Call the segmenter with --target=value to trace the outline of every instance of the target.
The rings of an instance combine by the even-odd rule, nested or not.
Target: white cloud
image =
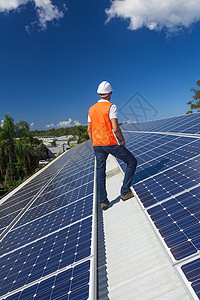
[[[55,124],[53,123],[45,125],[46,128],[58,127],[62,127],[75,126],[73,125],[77,126],[82,124],[78,121],[76,120],[73,121],[72,118],[69,117],[68,121],[60,121],[59,123]]]
[[[59,20],[57,19],[63,18],[64,15],[62,11],[59,11],[57,7],[51,3],[51,0],[34,0],[38,15],[39,19],[40,26],[44,29],[46,29],[47,25],[47,22],[52,21],[55,19]]]
[[[46,128],[54,127],[54,123],[49,124],[45,125]]]
[[[30,0],[0,0],[0,12],[12,10],[17,9],[20,5],[25,4]]]
[[[30,125],[30,127],[33,127],[34,125],[33,121]]]
[[[74,123],[75,126],[81,125],[79,121],[75,120]]]
[[[151,30],[160,30],[165,28],[170,32],[174,32],[184,27],[188,27],[192,24],[200,20],[200,0],[181,0],[177,1],[173,0],[112,0],[110,7],[106,11],[108,16],[107,23],[111,19],[115,17],[120,17],[124,19],[128,19],[130,21],[129,25],[129,29],[136,30],[142,27],[146,27]]]
[[[70,124],[72,121],[72,120],[70,117],[68,121],[61,121],[56,125],[59,127],[63,127],[72,125]]]
[[[57,19],[63,18],[64,14],[63,11],[59,10],[56,5],[52,4],[52,0],[0,0],[0,12],[8,12],[12,10],[15,10],[19,8],[23,5],[25,5],[29,2],[33,3],[35,5],[35,9],[37,13],[38,18],[38,22],[32,22],[31,25],[38,23],[41,29],[45,30],[47,27],[47,23]],[[64,4],[63,6],[63,10],[67,10],[66,6]],[[26,30],[29,31],[30,26],[26,26]]]
[[[137,122],[132,120],[127,120],[126,122],[125,120],[125,124],[127,121],[128,124],[135,123]]]

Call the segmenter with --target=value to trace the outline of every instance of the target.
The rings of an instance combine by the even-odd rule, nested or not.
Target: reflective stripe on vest
[[[109,102],[98,102],[92,106],[89,110],[89,114],[91,121],[92,140],[93,146],[99,146],[116,145],[118,144],[117,140],[112,130],[112,126],[111,122],[109,118],[109,112],[110,108],[113,104]]]

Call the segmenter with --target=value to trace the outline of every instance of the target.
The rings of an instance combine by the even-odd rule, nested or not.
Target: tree
[[[71,142],[75,140],[77,138],[74,136],[69,138],[68,137],[68,142],[67,140],[68,146],[72,147]]]
[[[188,101],[188,103],[186,104],[190,105],[190,110],[185,113],[187,114],[195,112],[200,112],[200,90],[199,88],[197,89],[193,87],[192,89],[191,87],[191,91],[194,92],[193,100]],[[199,80],[197,81],[196,82],[197,86],[200,87],[200,80]]]
[[[82,138],[81,142],[85,142],[85,141],[89,140],[89,136],[87,131],[85,131],[82,136]]]
[[[19,121],[15,126],[15,136],[19,138],[24,137],[30,137],[30,129],[29,124],[25,121]]]
[[[4,192],[10,187],[21,181],[24,177],[33,173],[38,166],[39,160],[49,158],[47,148],[36,138],[34,138],[29,129],[29,124],[25,121],[21,121],[15,124],[13,118],[7,114],[0,129],[0,182],[2,187],[3,185]]]
[[[11,162],[14,155],[14,142],[15,130],[14,119],[7,114],[5,115],[5,119],[3,123],[1,132],[0,133],[0,140],[3,141],[4,145],[5,151],[8,155],[9,157],[9,162]]]
[[[73,133],[73,135],[78,137],[78,144],[80,144],[80,143],[89,139],[89,137],[87,133],[86,126],[78,125],[79,126],[75,126],[72,135]]]
[[[15,130],[14,119],[7,114],[5,115],[5,119],[2,126],[2,130],[0,132],[0,142],[1,150],[4,161],[4,168],[1,172],[1,173],[5,171],[4,180],[4,187],[6,187],[7,180],[10,172],[12,178],[12,162],[14,162],[15,154],[15,141],[14,143]]]

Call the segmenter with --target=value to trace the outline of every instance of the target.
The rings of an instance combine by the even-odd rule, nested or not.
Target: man
[[[125,201],[133,197],[133,195],[130,189],[131,184],[136,167],[137,163],[136,159],[125,146],[125,141],[122,133],[118,123],[117,109],[116,105],[110,103],[112,92],[113,90],[109,82],[104,81],[99,84],[97,91],[101,99],[89,109],[88,122],[88,133],[93,145],[94,150],[96,158],[97,166],[97,196],[103,210],[107,210],[109,203],[107,196],[105,181],[106,179],[106,160],[109,154],[111,154],[116,157],[124,161],[127,165],[124,179],[123,184],[121,188],[121,199]]]

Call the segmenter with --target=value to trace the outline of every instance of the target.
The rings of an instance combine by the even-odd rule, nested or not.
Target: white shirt
[[[118,115],[117,106],[114,104],[112,104],[109,111],[109,118],[110,120],[114,118],[118,119]],[[100,100],[97,102],[110,102],[107,100]],[[89,114],[88,115],[88,122],[92,122],[91,121]]]

